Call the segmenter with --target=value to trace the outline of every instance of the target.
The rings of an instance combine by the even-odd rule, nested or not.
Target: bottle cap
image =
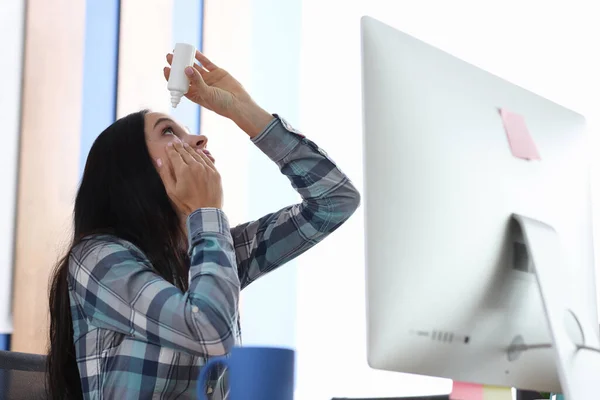
[[[183,93],[178,91],[170,91],[171,97],[171,103],[173,108],[176,108],[180,101],[183,96]]]

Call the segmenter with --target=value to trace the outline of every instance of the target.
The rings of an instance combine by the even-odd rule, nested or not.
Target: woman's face
[[[145,115],[145,136],[148,149],[154,164],[159,157],[164,162],[168,162],[166,148],[169,142],[174,141],[179,141],[189,144],[192,148],[202,150],[214,163],[214,159],[206,148],[208,140],[206,136],[202,135],[192,134],[185,128],[176,122],[169,116],[165,114],[154,112],[150,112]]]

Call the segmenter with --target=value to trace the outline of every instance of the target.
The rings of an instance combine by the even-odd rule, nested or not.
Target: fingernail
[[[173,146],[173,142],[169,142],[168,145],[169,146]]]
[[[202,153],[202,149],[200,148],[196,148],[196,152],[201,153]]]
[[[190,77],[193,76],[193,68],[191,67],[186,67],[185,70],[185,74]]]
[[[156,158],[156,163],[159,168],[162,167],[163,164],[161,159],[159,157],[157,160]]]
[[[191,146],[187,143],[184,143],[184,147],[188,148]]]

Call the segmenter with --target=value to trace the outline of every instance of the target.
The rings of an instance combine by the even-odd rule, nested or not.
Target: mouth
[[[214,163],[215,163],[215,159],[209,151],[205,149],[202,150],[205,155]]]

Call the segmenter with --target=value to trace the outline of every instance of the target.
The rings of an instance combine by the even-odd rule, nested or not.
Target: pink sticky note
[[[500,112],[513,156],[523,159],[530,160],[539,160],[541,159],[537,148],[527,128],[524,117],[521,115],[514,113],[502,108]]]
[[[452,393],[450,395],[450,400],[483,400],[483,396],[484,392],[483,385],[453,381]]]

